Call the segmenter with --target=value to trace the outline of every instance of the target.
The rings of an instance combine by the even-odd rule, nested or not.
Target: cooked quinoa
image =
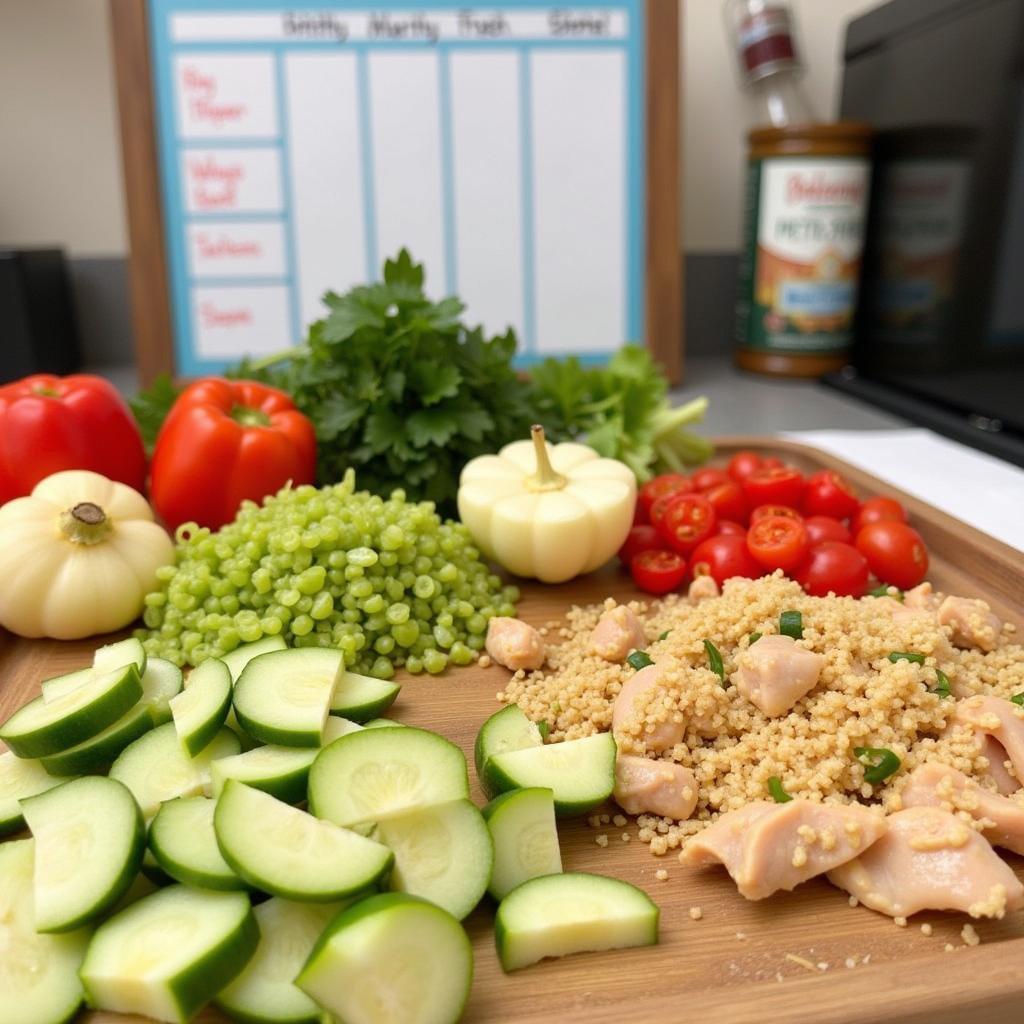
[[[960,650],[951,645],[948,631],[929,616],[893,618],[890,598],[817,598],[806,595],[798,584],[778,574],[760,579],[727,581],[722,596],[693,605],[677,594],[653,603],[631,602],[630,607],[642,618],[648,640],[647,653],[663,670],[656,698],[639,708],[618,738],[621,753],[649,756],[644,737],[667,719],[686,726],[682,741],[660,756],[692,769],[699,785],[698,804],[690,819],[681,822],[644,814],[638,818],[639,836],[659,856],[677,847],[723,812],[769,797],[768,779],[778,777],[788,795],[822,801],[876,803],[891,811],[900,808],[899,794],[910,771],[927,760],[947,764],[992,786],[971,730],[951,722],[954,700],[932,693],[940,669],[960,697],[981,693],[1007,698],[1024,690],[1024,648],[1012,642],[1013,628],[1007,625],[992,651]],[[550,623],[547,668],[530,673],[516,672],[497,698],[520,706],[532,719],[548,721],[551,741],[576,738],[611,729],[613,701],[634,670],[627,664],[610,663],[589,653],[590,635],[602,612],[616,604],[610,597],[603,605],[571,608],[565,623]],[[804,633],[798,644],[825,657],[818,684],[783,716],[768,718],[728,682],[753,633],[777,634],[782,611],[800,611]],[[853,754],[855,746],[889,748],[901,759],[902,768],[883,784],[865,782],[865,767]],[[709,639],[723,656],[726,686],[709,667],[704,641]],[[925,662],[888,660],[891,652],[917,652]]]

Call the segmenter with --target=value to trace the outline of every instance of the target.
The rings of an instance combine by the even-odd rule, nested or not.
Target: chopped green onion
[[[768,789],[770,794],[776,803],[783,803],[791,801],[793,797],[785,791],[780,778],[776,776],[773,776],[768,779]]]
[[[802,639],[803,635],[802,614],[798,611],[789,610],[781,613],[779,623],[779,631],[781,635],[785,635],[797,640]]]
[[[704,640],[703,643],[708,658],[709,668],[719,676],[723,687],[727,686],[723,661],[720,653],[716,646],[709,640]]]
[[[1024,706],[1024,692],[1022,692],[1012,696],[1010,699],[1011,701],[1019,706]]]
[[[866,782],[873,784],[882,782],[899,769],[902,763],[899,757],[892,751],[886,748],[872,748],[858,747],[853,749],[855,756],[865,765],[866,769],[864,776]]]
[[[936,669],[936,685],[931,692],[942,698],[947,698],[951,696],[951,692],[950,681],[946,674],[939,669]]]
[[[919,664],[923,664],[925,660],[925,655],[915,652],[891,652],[888,656],[888,660],[893,663],[901,661],[908,661]]]
[[[888,584],[883,583],[868,592],[869,596],[878,597],[890,596],[899,601],[902,602],[904,598],[902,591],[897,588],[892,587]],[[890,589],[896,589],[896,596],[889,593]]]
[[[659,635],[658,640],[660,641],[665,639],[670,635],[670,630],[665,630]]]
[[[550,725],[546,720],[542,720],[536,723],[542,739],[546,741],[550,733]]]
[[[634,650],[626,659],[630,666],[638,671],[654,664],[653,660],[649,657],[645,651],[639,650]]]
[[[551,705],[551,710],[553,714],[557,715],[561,713],[561,707],[559,703],[556,702]]]
[[[762,637],[763,633],[755,631],[749,634],[748,641],[748,646],[752,645],[758,641]]]

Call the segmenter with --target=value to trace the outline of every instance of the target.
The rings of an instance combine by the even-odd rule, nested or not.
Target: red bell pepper
[[[150,493],[154,507],[169,530],[189,521],[215,529],[233,520],[243,500],[261,501],[291,481],[296,485],[314,482],[317,449],[314,427],[283,392],[253,381],[206,378],[191,384],[178,398],[159,432],[151,464]]]
[[[0,504],[31,492],[39,481],[56,472],[71,469],[88,469],[142,491],[145,483],[146,458],[142,439],[131,412],[113,385],[101,377],[89,375],[57,376],[39,373],[0,387]]]

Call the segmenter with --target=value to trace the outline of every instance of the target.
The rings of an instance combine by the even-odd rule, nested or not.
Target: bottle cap
[[[740,18],[736,34],[741,64],[749,81],[754,81],[782,70],[799,69],[803,66],[797,55],[792,31],[789,7],[764,4],[750,11],[751,4]]]

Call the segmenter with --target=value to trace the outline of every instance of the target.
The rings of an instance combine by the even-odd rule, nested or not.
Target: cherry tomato
[[[698,470],[692,474],[690,478],[696,492],[704,492],[723,483],[727,483],[731,479],[727,472],[716,468],[704,468]]]
[[[858,510],[859,502],[850,484],[838,474],[830,470],[822,470],[807,477],[802,508],[805,516],[820,515],[829,516],[839,520],[849,518]]]
[[[746,528],[740,524],[729,520],[719,520],[717,527],[717,535],[736,535],[745,537],[747,532]]]
[[[753,559],[747,548],[745,538],[740,535],[720,534],[702,541],[695,549],[691,557],[691,570],[694,575],[711,575],[720,586],[728,578],[738,576],[749,578],[757,578],[763,574],[763,569],[759,563]]]
[[[635,583],[640,589],[653,594],[665,594],[677,588],[685,578],[687,571],[686,560],[675,551],[661,551],[648,550],[640,553],[633,560],[630,567],[632,577]]]
[[[749,507],[742,489],[738,484],[730,479],[705,491],[704,495],[714,508],[718,518],[742,523],[748,519]]]
[[[625,541],[619,551],[618,556],[625,566],[629,567],[634,557],[644,551],[651,550],[664,550],[666,546],[664,541],[654,526],[647,524],[635,526],[630,530]]]
[[[744,450],[737,453],[730,459],[727,469],[728,474],[734,481],[741,483],[754,472],[762,467],[763,463],[762,457],[752,451]]]
[[[660,530],[664,519],[665,514],[669,506],[677,497],[681,497],[685,492],[677,493],[669,493],[657,499],[651,507],[649,513],[649,521],[656,529]]]
[[[781,468],[785,466],[781,458],[774,456],[768,456],[763,458],[762,463],[762,468],[769,469]]]
[[[703,540],[714,533],[717,519],[715,509],[705,496],[696,494],[683,494],[677,496],[669,503],[659,528],[662,535],[670,547],[686,555]]]
[[[795,570],[794,577],[811,596],[827,596],[830,592],[840,596],[862,597],[865,591],[869,574],[868,562],[856,548],[849,544],[838,541],[826,540],[812,547],[803,563]]]
[[[641,486],[638,493],[638,503],[649,516],[651,508],[657,500],[670,494],[691,492],[694,488],[689,479],[680,473],[667,473],[655,477]]]
[[[836,541],[848,544],[853,544],[853,538],[849,529],[837,519],[822,515],[814,515],[805,519],[804,523],[812,546],[825,541]]]
[[[744,480],[742,485],[749,503],[753,506],[768,504],[785,505],[795,509],[800,507],[804,486],[803,475],[796,468],[782,466],[758,469]]]
[[[928,570],[929,560],[925,543],[917,531],[905,523],[890,520],[870,523],[862,528],[856,535],[856,548],[866,559],[871,570],[880,581],[904,589],[912,588],[923,580]]]
[[[763,518],[771,516],[780,516],[794,519],[798,521],[802,521],[803,517],[796,509],[786,505],[766,504],[755,507],[750,514],[749,519],[751,523]]]
[[[855,537],[861,529],[871,523],[882,521],[890,521],[907,522],[908,516],[902,505],[894,499],[886,497],[874,497],[862,503],[854,514],[851,526],[851,530]]]
[[[648,511],[641,506],[639,502],[636,502],[634,507],[633,520],[633,524],[634,526],[647,524],[649,522]]]
[[[787,571],[799,565],[808,551],[809,542],[806,530],[802,522],[789,517],[779,516],[769,516],[756,520],[749,529],[746,542],[750,554],[764,568],[770,570],[781,569]]]

